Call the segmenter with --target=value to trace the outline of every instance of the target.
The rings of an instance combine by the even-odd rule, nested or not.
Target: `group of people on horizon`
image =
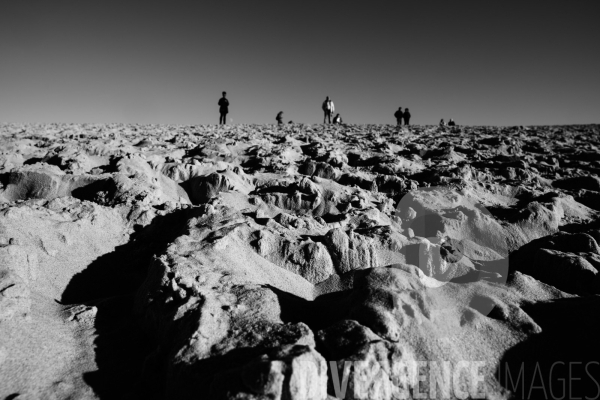
[[[411,115],[408,108],[407,107],[403,113],[402,108],[403,107],[399,107],[397,111],[393,114],[396,119],[398,127],[402,125],[402,121],[404,120],[404,125],[407,126],[411,123],[410,122]]]
[[[322,109],[324,112],[324,124],[327,123],[332,123],[331,117],[335,111],[335,107],[333,101],[328,97],[330,96],[326,96],[326,98],[322,105]],[[333,119],[333,123],[336,124],[341,124],[342,120],[340,114],[338,113]]]
[[[331,118],[335,111],[335,106],[332,100],[327,95],[326,98],[322,105],[322,109],[324,113],[324,123],[342,124],[342,118],[338,112],[333,118]],[[226,120],[229,109],[229,101],[226,97],[227,93],[222,91],[222,96],[218,103],[220,116],[219,120],[219,124],[226,124]],[[404,120],[404,125],[409,125],[411,116],[408,108],[407,107],[403,113],[401,106],[394,115],[396,118],[398,126],[402,125],[402,120]],[[277,125],[283,125],[283,111],[280,111],[276,116]]]
[[[456,126],[455,120],[454,122],[453,119],[449,119],[448,123],[445,123],[444,119],[441,119],[439,125],[442,126]]]

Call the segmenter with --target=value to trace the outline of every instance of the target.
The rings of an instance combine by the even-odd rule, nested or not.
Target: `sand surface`
[[[522,127],[458,127],[366,125],[284,125],[186,126],[99,124],[0,124],[0,399],[323,399],[339,397],[354,399],[439,398],[541,398],[562,397],[556,379],[569,379],[570,396],[600,395],[600,275],[600,127],[595,125]],[[438,373],[439,366],[448,366],[450,374]]]

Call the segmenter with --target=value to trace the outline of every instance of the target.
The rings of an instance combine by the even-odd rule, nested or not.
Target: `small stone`
[[[417,213],[412,207],[408,207],[405,212],[403,216],[406,221],[410,221],[416,218],[417,217]]]

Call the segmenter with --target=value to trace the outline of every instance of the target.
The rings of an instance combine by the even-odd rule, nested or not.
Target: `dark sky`
[[[218,99],[224,89],[231,103],[229,118],[235,123],[274,123],[277,111],[284,111],[284,121],[312,123],[322,122],[321,103],[328,94],[347,123],[394,123],[393,112],[400,106],[410,108],[415,125],[437,123],[440,118],[453,118],[460,124],[489,125],[600,123],[600,1],[480,1],[296,1],[290,5],[281,1],[183,1],[1,0],[0,5],[0,122],[125,122],[191,124],[213,124],[218,122]]]

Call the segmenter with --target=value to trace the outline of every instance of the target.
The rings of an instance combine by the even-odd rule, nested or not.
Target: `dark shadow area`
[[[313,302],[284,291],[268,284],[263,286],[269,289],[277,296],[281,310],[281,318],[284,323],[292,323],[305,322],[310,328],[313,323],[307,320],[312,319],[312,304]]]
[[[355,185],[365,190],[373,190],[376,184],[373,180],[369,180],[353,174],[349,173],[345,173],[336,181],[340,184],[346,186],[351,186]]]
[[[243,215],[251,218],[258,224],[264,226],[266,226],[268,222],[271,218],[270,217],[262,218],[257,217],[257,212],[255,211],[251,211],[253,212],[248,212],[242,213]]]
[[[187,221],[199,213],[199,209],[188,209],[186,210],[178,210],[164,216],[156,216],[150,225],[144,228],[138,228],[130,237],[128,243],[116,247],[114,251],[97,258],[83,271],[73,276],[71,280],[62,294],[61,303],[66,304],[82,303],[97,299],[129,294],[136,290],[141,284],[145,278],[148,266],[152,257],[165,251],[168,246],[173,240],[187,231]]]
[[[420,182],[420,184],[427,183],[431,185],[436,186],[444,185],[441,179],[443,171],[430,169],[427,169],[420,172],[410,175],[408,178],[415,181]]]
[[[41,157],[33,157],[28,159],[23,162],[23,165],[31,165],[42,162],[43,160],[43,158]]]
[[[450,263],[455,263],[459,261],[463,258],[464,254],[464,245],[462,241],[450,238],[440,245],[440,254],[442,258],[446,261]]]
[[[105,203],[109,199],[113,198],[117,190],[116,183],[111,177],[107,179],[102,179],[96,180],[85,186],[74,189],[71,193],[72,196],[80,200],[85,200],[95,202],[101,204]]]
[[[346,219],[346,214],[334,214],[328,213],[320,217],[327,223],[333,223],[340,222]]]
[[[279,289],[270,285],[264,285],[269,289],[275,293],[278,299],[281,309],[281,318],[284,323],[295,323],[302,322],[309,326],[314,333],[331,325],[335,322],[339,320],[345,319],[348,312],[348,297],[352,290],[348,290],[328,293],[318,296],[314,301],[309,301]]]
[[[263,343],[263,344],[251,347],[239,347],[219,356],[215,356],[197,361],[188,371],[182,370],[180,376],[190,377],[187,379],[180,377],[187,381],[189,386],[202,391],[198,393],[198,399],[205,398],[215,398],[215,396],[222,395],[228,391],[237,392],[244,390],[248,391],[244,384],[240,378],[240,369],[257,357],[270,351],[269,343]]]
[[[337,321],[347,319],[350,311],[350,297],[354,289],[348,289],[341,291],[326,293],[319,296],[312,302],[313,310],[306,323],[316,332],[330,326]]]
[[[541,327],[542,332],[531,336],[526,340],[509,349],[502,358],[496,373],[499,382],[514,394],[516,399],[535,398],[597,398],[600,394],[600,319],[597,312],[600,307],[600,297],[593,296],[581,298],[570,298],[525,305],[521,308]]]
[[[152,141],[151,141],[147,139],[142,139],[142,140],[134,145],[136,147],[149,147],[153,145]]]
[[[354,232],[361,235],[366,236],[373,238],[391,233],[391,229],[389,225],[380,225],[364,227],[362,223],[358,228],[354,229]]]
[[[580,203],[584,205],[597,211],[600,211],[600,192],[590,191],[581,191],[584,193],[579,194],[575,194],[575,200]]]
[[[188,231],[187,222],[192,218],[200,215],[201,210],[196,208],[175,211],[164,216],[156,216],[151,224],[144,228],[138,227],[130,237],[126,244],[116,247],[114,251],[96,259],[83,271],[73,277],[62,294],[61,303],[66,304],[75,304],[86,303],[97,307],[95,326],[97,337],[94,342],[98,370],[84,374],[84,379],[101,399],[131,398],[133,389],[140,377],[144,361],[151,350],[149,341],[132,312],[135,294],[146,277],[148,267],[153,257],[164,252],[175,239]]]
[[[61,162],[61,158],[57,155],[56,154],[48,158],[46,157],[34,157],[30,158],[23,162],[23,165],[33,165],[37,163],[45,163],[49,165],[53,165],[59,167],[62,171],[63,169],[64,171],[65,167]]]
[[[243,161],[240,165],[244,170],[247,173],[251,174],[262,169],[264,166],[264,160],[258,157],[254,157]]]
[[[132,316],[132,311],[134,300],[134,294],[114,297],[87,304],[94,304],[98,310],[95,323],[95,329],[97,336],[94,342],[98,371],[83,373],[83,379],[101,399],[124,399],[135,398],[135,385],[141,378],[145,359],[152,349],[150,340],[137,322]]]
[[[499,221],[507,221],[512,220],[514,215],[518,212],[518,208],[510,208],[498,206],[488,206],[486,208],[495,219]]]
[[[53,155],[53,156],[45,160],[44,162],[50,165],[54,165],[58,167],[62,170],[63,170],[65,169],[65,165],[63,165],[61,157],[58,155]]]
[[[10,182],[10,177],[11,173],[3,173],[1,174],[0,175],[0,184],[1,184],[3,188],[6,188]]]
[[[600,220],[595,220],[595,221],[583,223],[571,223],[559,226],[559,230],[563,232],[572,233],[587,233],[591,230],[600,228]]]

